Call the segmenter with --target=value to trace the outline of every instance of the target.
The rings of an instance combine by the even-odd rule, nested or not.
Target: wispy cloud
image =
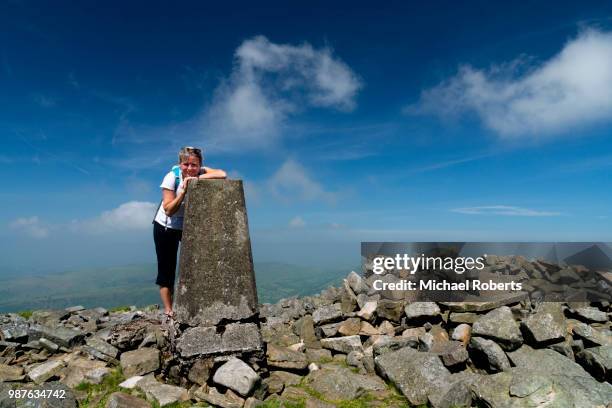
[[[306,224],[303,218],[299,216],[296,216],[289,221],[289,227],[296,228],[300,228],[305,226]]]
[[[13,221],[9,224],[9,228],[13,230],[31,237],[39,239],[46,238],[49,233],[49,229],[41,223],[38,216],[33,216],[28,218],[19,218]]]
[[[157,203],[137,201],[131,201],[122,204],[116,208],[103,212],[98,216],[91,219],[79,221],[74,221],[71,226],[73,231],[97,234],[106,233],[116,231],[124,231],[143,230],[150,227],[156,209],[158,204]]]
[[[287,159],[283,164],[273,175],[268,181],[267,185],[271,192],[278,198],[286,202],[297,201],[308,201],[321,200],[330,203],[335,203],[338,197],[338,193],[330,192],[325,190],[322,185],[311,177],[303,166],[291,159]]]
[[[329,48],[315,48],[307,43],[296,45],[274,43],[261,35],[246,40],[235,50],[233,70],[220,81],[213,94],[212,100],[201,109],[194,117],[163,126],[149,126],[137,123],[126,117],[134,108],[123,99],[106,98],[124,109],[113,138],[114,143],[123,142],[141,144],[156,142],[172,142],[179,138],[188,143],[205,145],[208,151],[229,152],[270,149],[278,146],[282,138],[292,133],[294,124],[291,120],[310,108],[322,108],[345,112],[353,111],[357,105],[357,95],[363,84],[358,75]],[[185,140],[185,135],[191,135],[189,140]]]
[[[70,72],[68,75],[68,82],[74,89],[78,89],[80,88],[80,84],[77,80],[75,75],[74,72]]]
[[[454,166],[478,160],[489,157],[494,155],[496,153],[484,153],[482,154],[454,159],[432,163],[420,167],[409,169],[407,170],[406,174],[422,173],[437,170]]]
[[[500,205],[493,205],[491,206],[485,206],[469,207],[452,209],[451,211],[457,213],[475,215],[492,215],[515,216],[540,217],[553,216],[558,216],[562,214],[559,212],[541,211],[519,207]]]
[[[56,106],[58,101],[57,100],[57,99],[48,95],[41,94],[37,93],[38,94],[33,94],[31,97],[34,102],[41,107],[46,108],[51,108]]]
[[[444,118],[455,117],[467,112],[475,112],[486,126],[504,138],[531,136],[535,137],[562,134],[573,128],[591,125],[612,120],[612,33],[587,29],[568,42],[556,56],[535,66],[520,58],[508,64],[493,67],[487,70],[478,69],[468,65],[461,67],[457,75],[431,89],[423,91],[419,103],[405,108],[405,112],[411,114],[435,114]]]
[[[335,109],[342,111],[352,111],[356,106],[356,96],[363,83],[354,72],[328,48],[316,49],[307,43],[300,45],[277,44],[270,42],[266,37],[258,36],[243,42],[235,52],[235,66],[230,76],[217,88],[213,102],[205,111],[202,118],[204,133],[208,144],[219,149],[231,150],[239,148],[264,148],[276,143],[288,117],[312,106]]]

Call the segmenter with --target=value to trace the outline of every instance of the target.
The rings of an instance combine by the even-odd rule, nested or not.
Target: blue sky
[[[4,272],[37,271],[154,261],[150,221],[160,196],[158,185],[183,144],[205,148],[205,163],[244,180],[255,260],[333,265],[358,261],[360,241],[612,241],[608,174],[612,166],[612,5],[608,2],[528,2],[501,4],[490,2],[390,2],[384,8],[348,3],[310,2],[302,7],[285,3],[209,5],[204,2],[139,2],[98,4],[9,1],[0,6],[0,123],[2,179],[8,188],[1,192],[0,238]]]

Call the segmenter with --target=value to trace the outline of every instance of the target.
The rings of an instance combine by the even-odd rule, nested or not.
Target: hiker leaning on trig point
[[[193,147],[182,147],[178,153],[179,164],[166,174],[160,186],[162,190],[162,200],[153,221],[153,233],[157,257],[158,269],[156,284],[160,286],[160,295],[165,311],[166,318],[173,318],[172,303],[178,248],[182,235],[184,208],[183,203],[189,182],[196,179],[222,179],[227,177],[225,171],[202,166],[203,159],[201,150]]]

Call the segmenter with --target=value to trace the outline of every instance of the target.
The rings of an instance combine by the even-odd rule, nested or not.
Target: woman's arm
[[[183,180],[184,188],[177,194],[172,190],[166,189],[162,189],[162,205],[165,212],[167,216],[171,216],[175,214],[179,209],[182,202],[185,196],[190,180],[195,180],[197,177],[187,177]]]
[[[226,172],[220,169],[216,169],[205,167],[204,168],[206,172],[198,177],[201,179],[225,179],[227,176]]]
[[[180,205],[184,198],[185,194],[184,190],[177,194],[174,191],[166,189],[162,189],[162,204],[164,211],[167,216],[171,216],[177,212],[180,207]]]

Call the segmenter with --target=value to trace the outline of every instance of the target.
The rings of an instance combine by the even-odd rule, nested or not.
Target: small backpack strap
[[[172,172],[174,173],[175,179],[175,184],[174,191],[176,192],[180,183],[180,166],[176,165],[175,164],[172,168]]]
[[[174,188],[174,192],[176,193],[180,184],[180,166],[176,165],[175,164],[172,168],[172,172],[174,173],[175,179]],[[155,214],[152,223],[154,223],[155,222],[155,218],[162,204],[163,200],[161,200],[155,212]]]

